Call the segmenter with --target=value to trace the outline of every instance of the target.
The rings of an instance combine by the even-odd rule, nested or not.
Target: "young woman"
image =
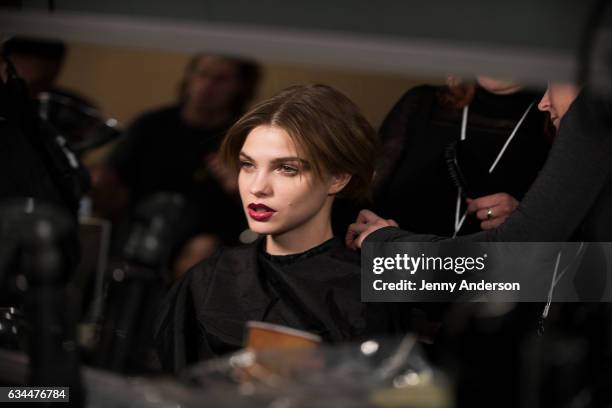
[[[379,149],[375,132],[353,103],[338,91],[324,85],[294,86],[254,107],[230,129],[220,151],[226,162],[238,171],[238,183],[243,208],[251,230],[262,235],[254,244],[223,250],[194,267],[170,291],[157,324],[155,336],[161,360],[166,369],[177,371],[190,363],[238,349],[242,346],[246,321],[255,320],[279,324],[317,334],[327,341],[336,342],[364,335],[366,328],[366,310],[360,299],[360,279],[359,256],[344,247],[342,240],[333,236],[331,224],[331,210],[336,196],[343,196],[355,200],[367,198]]]

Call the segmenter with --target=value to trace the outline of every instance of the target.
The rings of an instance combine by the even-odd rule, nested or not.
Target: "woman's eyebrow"
[[[251,157],[242,151],[238,154],[243,158],[251,161],[254,161]]]
[[[298,162],[303,165],[306,166],[309,164],[308,161],[296,156],[289,156],[285,157],[281,157],[271,160],[272,165],[276,165],[281,163],[292,162]],[[251,161],[255,162],[255,160],[247,154],[241,150],[240,154],[241,158]]]
[[[307,161],[301,158],[292,156],[294,157],[284,157],[276,158],[271,161],[271,163],[276,164],[287,162],[298,162],[303,165],[307,165],[308,163]]]

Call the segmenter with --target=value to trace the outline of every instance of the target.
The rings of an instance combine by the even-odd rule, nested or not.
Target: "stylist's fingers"
[[[371,223],[383,218],[378,216],[378,215],[371,211],[366,209],[364,209],[359,212],[356,222],[357,223]]]
[[[490,207],[485,209],[481,209],[476,212],[476,217],[480,220],[488,220],[502,218],[504,220],[511,215],[514,210],[518,207],[518,201],[514,200],[514,202],[503,202],[496,206]]]
[[[359,236],[371,225],[383,219],[377,215],[373,212],[366,209],[362,209],[359,213],[355,222],[348,227],[345,239],[345,243],[347,247],[355,250],[360,248],[362,240],[359,240]]]
[[[500,211],[498,211],[498,207],[489,207],[489,208],[478,210],[476,213],[476,218],[480,220],[490,220],[494,218],[495,218],[495,216],[500,214]]]
[[[378,222],[371,224],[362,224],[365,228],[362,229],[361,232],[356,235],[353,235],[353,239],[351,244],[349,247],[355,250],[361,248],[364,241],[370,234],[384,227],[389,226],[386,222],[386,220],[381,220],[384,222]]]
[[[474,213],[480,209],[492,207],[497,206],[500,200],[500,195],[505,193],[497,193],[499,194],[494,194],[473,199],[468,199],[467,201],[468,205],[467,210],[468,213]]]
[[[362,243],[369,234],[381,228],[389,226],[398,227],[398,223],[393,220],[386,220],[378,216],[374,213],[368,210],[362,210],[359,215],[356,222],[352,224],[348,227],[345,239],[346,246],[352,249],[356,249],[361,248]]]
[[[499,217],[489,220],[483,221],[480,225],[481,229],[483,230],[487,230],[494,229],[503,224],[508,217],[506,216],[504,217]]]
[[[495,207],[500,206],[502,207],[500,213],[512,212],[518,205],[518,201],[510,195],[506,193],[498,193],[481,197],[475,199],[467,199],[467,205],[468,203],[467,212],[470,213],[474,213],[480,210],[484,210]]]
[[[346,246],[350,248],[355,250],[359,248],[357,244],[357,240],[360,234],[364,232],[368,228],[368,224],[364,223],[353,223],[348,227],[345,239]]]

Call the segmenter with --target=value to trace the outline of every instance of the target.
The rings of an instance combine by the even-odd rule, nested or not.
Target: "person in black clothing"
[[[283,325],[317,334],[326,342],[339,342],[365,335],[368,329],[369,309],[360,300],[360,264],[358,255],[343,246],[342,240],[333,236],[331,210],[337,195],[355,200],[367,197],[378,151],[377,135],[354,104],[338,91],[323,85],[291,87],[257,106],[236,123],[228,133],[222,148],[223,157],[237,170],[242,206],[252,230],[265,236],[254,243],[237,248],[221,249],[217,254],[195,266],[171,290],[160,313],[155,334],[159,357],[166,369],[177,372],[190,363],[241,348],[247,320],[255,320]]]
[[[515,242],[551,242],[576,240],[604,242],[612,240],[612,158],[612,139],[602,121],[601,104],[585,89],[579,90],[575,85],[551,84],[538,107],[550,113],[558,132],[545,164],[516,210],[497,228],[454,238],[456,242],[481,242],[492,241]],[[363,240],[420,242],[445,240],[450,238],[432,234],[421,234],[406,230],[400,230],[397,223],[380,217],[371,211],[363,210],[354,224],[347,229],[346,244],[354,248],[361,247]],[[467,211],[474,213],[480,220],[486,219],[486,212],[471,204]]]
[[[183,222],[177,228],[182,229],[179,247],[189,239],[196,241],[186,245],[190,266],[198,260],[213,252],[217,243],[235,243],[246,226],[239,217],[240,210],[235,183],[217,157],[217,150],[226,131],[242,113],[254,95],[259,73],[258,67],[252,62],[233,58],[208,55],[197,55],[188,64],[184,78],[180,85],[180,99],[179,104],[143,114],[127,130],[124,142],[119,144],[109,159],[109,167],[129,189],[131,207],[157,192],[176,192],[184,196],[188,203]],[[185,266],[181,266],[175,271],[178,276],[185,270]],[[179,257],[178,265],[184,264]]]
[[[37,203],[45,203],[54,205],[70,214],[76,227],[76,218],[80,199],[91,188],[89,175],[63,137],[47,122],[37,115],[34,97],[41,91],[49,88],[59,71],[64,51],[63,43],[27,38],[15,37],[2,44],[0,63],[0,153],[0,169],[5,176],[0,179],[0,201],[29,197],[33,198]],[[72,228],[62,247],[62,253],[65,263],[66,279],[70,278],[79,261],[79,246],[76,228]]]
[[[44,93],[48,93],[69,99],[73,102],[85,107],[97,109],[94,102],[87,97],[72,90],[61,87],[55,83],[62,69],[66,55],[67,47],[62,41],[31,37],[13,36],[5,42],[3,48],[5,54],[9,56],[16,69],[18,75],[27,83],[29,95],[35,102],[36,108],[40,109],[38,97]],[[54,124],[52,118],[44,118]],[[69,135],[62,134],[70,140]]]
[[[478,76],[474,83],[449,77],[447,86],[418,86],[405,93],[386,117],[379,131],[385,150],[385,158],[378,170],[373,211],[411,231],[448,236],[463,235],[493,228],[502,223],[517,206],[543,164],[550,146],[546,131],[547,117],[535,107],[542,94],[531,92],[512,82]],[[439,326],[437,322],[449,305],[441,303],[402,304],[406,328],[420,333],[429,339]],[[494,213],[483,221],[466,212],[469,202],[475,205],[486,203],[488,208],[494,208]],[[449,170],[448,155],[454,155],[458,171]],[[456,183],[459,171],[465,181],[463,185]]]
[[[504,406],[516,406],[525,392],[532,398],[537,396],[545,405],[562,406],[583,399],[593,406],[608,406],[612,400],[609,385],[612,374],[612,310],[609,303],[562,303],[549,308],[537,303],[524,303],[511,306],[508,311],[487,316],[487,305],[455,304],[437,336],[432,354],[451,367],[457,380],[458,405],[474,406],[485,400]],[[612,240],[612,144],[608,119],[610,114],[600,96],[572,85],[552,83],[538,106],[540,110],[548,112],[558,132],[544,167],[517,208],[504,223],[494,229],[452,238],[431,234],[421,234],[399,229],[397,223],[382,218],[364,209],[347,231],[346,244],[359,248],[364,242],[422,242],[426,241],[481,242],[550,242],[575,240],[596,242]],[[605,258],[596,245],[590,245],[574,284],[579,289],[580,279],[588,278],[590,285],[599,285],[601,294],[607,283]],[[486,220],[486,210],[471,204],[469,210],[481,220]],[[572,363],[565,360],[572,346]],[[547,335],[542,336],[545,325]]]
[[[41,92],[45,92],[51,89],[55,80],[61,71],[66,51],[66,47],[63,42],[57,41],[26,37],[13,37],[8,40],[3,47],[6,54],[9,55],[16,68],[19,75],[28,85],[28,90],[32,98],[36,98]]]
[[[379,132],[385,147],[385,160],[379,170],[375,199],[374,211],[383,217],[393,219],[403,227],[416,232],[450,236],[467,234],[496,227],[514,210],[533,181],[544,162],[550,145],[545,132],[546,116],[535,107],[542,94],[527,91],[513,83],[480,76],[475,84],[455,81],[450,77],[448,86],[419,86],[408,91],[393,108],[384,121]],[[481,221],[472,216],[464,216],[468,201],[478,198],[489,203],[489,207],[497,207],[488,220]],[[467,185],[461,195],[445,160],[450,152],[455,152],[458,165]]]
[[[76,303],[69,287],[80,257],[76,217],[79,200],[89,187],[89,176],[63,138],[46,122],[37,115],[32,98],[36,84],[20,76],[25,62],[16,54],[13,42],[8,44],[0,44],[0,172],[0,206],[3,213],[0,222],[0,307],[13,307],[17,309],[15,322],[10,334],[2,327],[2,348],[16,346],[22,342],[11,342],[22,330],[28,333],[27,350],[30,364],[28,384],[39,386],[70,386],[71,400],[76,405],[82,405],[84,400],[78,367],[78,356],[74,347],[65,347],[66,344],[76,344]],[[18,284],[25,274],[28,288]],[[36,69],[36,63],[28,67]],[[21,322],[22,313],[26,320]]]

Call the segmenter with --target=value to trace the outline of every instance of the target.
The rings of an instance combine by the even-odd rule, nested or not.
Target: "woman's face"
[[[198,61],[193,71],[188,78],[186,92],[187,100],[199,109],[229,109],[232,103],[240,89],[241,85],[237,66],[233,63],[220,57],[212,56],[202,56]]]
[[[570,106],[578,94],[580,89],[576,86],[571,84],[557,83],[550,83],[545,94],[544,95],[538,105],[538,109],[542,111],[549,112],[551,120],[556,129],[558,129],[562,118],[568,110]]]
[[[263,125],[255,128],[247,135],[240,154],[239,189],[244,210],[251,230],[260,234],[279,235],[299,228],[313,222],[329,223],[329,212],[323,211],[325,204],[334,199],[329,195],[339,191],[346,183],[339,183],[337,177],[325,176],[323,181],[315,177],[308,163],[303,159],[303,155],[285,130],[274,126]]]

